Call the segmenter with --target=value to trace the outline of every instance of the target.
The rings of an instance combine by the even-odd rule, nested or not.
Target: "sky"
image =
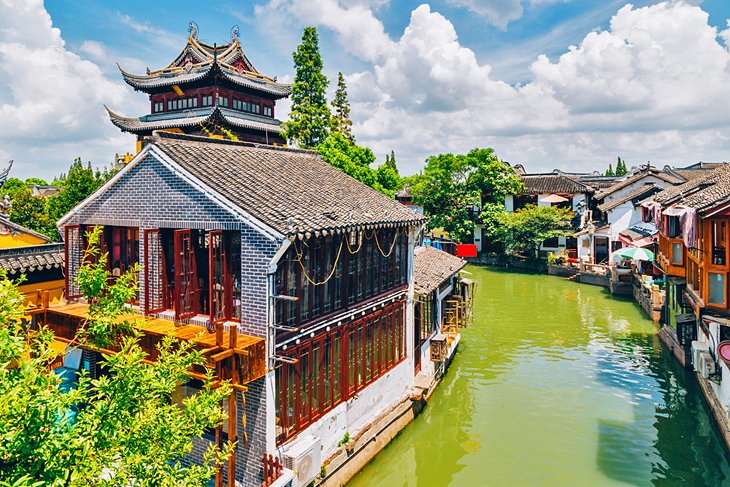
[[[522,164],[530,171],[602,171],[619,156],[631,166],[650,162],[658,167],[730,160],[730,4],[727,0],[614,1],[610,0],[435,0],[431,2],[384,0],[278,0],[198,2],[183,1],[0,0],[0,168],[9,159],[16,160],[11,175],[22,178],[34,176],[50,179],[66,170],[75,156],[99,166],[111,163],[115,153],[134,151],[134,137],[120,132],[108,119],[103,105],[127,117],[148,114],[148,98],[124,84],[117,67],[139,74],[168,65],[184,47],[191,19],[197,23],[201,41],[227,43],[232,27],[238,24],[243,48],[258,71],[288,82],[295,76],[292,57],[305,25],[317,26],[331,99],[338,71],[344,74],[350,98],[353,130],[359,144],[373,148],[380,164],[393,149],[402,174],[419,172],[428,156],[446,152],[464,153],[475,147],[493,147],[502,160]],[[277,115],[284,119],[290,108],[287,99],[277,105]]]

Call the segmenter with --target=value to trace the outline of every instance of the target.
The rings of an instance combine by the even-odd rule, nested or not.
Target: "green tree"
[[[30,177],[25,180],[26,185],[27,184],[43,186],[47,186],[48,182],[40,178],[34,177]]]
[[[350,143],[355,143],[355,138],[352,132],[352,122],[350,118],[350,106],[348,98],[347,89],[342,72],[338,72],[338,81],[334,99],[332,102],[333,113],[332,118],[332,130],[341,133]]]
[[[322,157],[324,161],[328,163],[370,187],[389,196],[393,196],[392,191],[382,186],[380,182],[378,172],[370,166],[375,160],[375,156],[371,149],[351,143],[340,132],[334,132],[327,137],[316,149]]]
[[[296,72],[291,96],[292,104],[289,120],[284,126],[287,139],[303,148],[314,148],[326,139],[331,125],[331,116],[325,95],[328,82],[326,76],[322,73],[323,63],[319,50],[317,29],[313,27],[306,27],[303,32],[302,41],[293,54],[293,59]]]
[[[71,165],[67,173],[55,182],[60,186],[62,190],[59,194],[48,199],[48,209],[50,220],[57,221],[104,184],[115,172],[111,169],[106,169],[103,171],[93,169],[89,161],[85,166],[78,157]]]
[[[53,239],[58,234],[55,225],[56,221],[51,218],[48,212],[46,198],[39,196],[33,196],[30,190],[26,186],[25,191],[18,191],[12,201],[12,205],[8,213],[9,218],[13,222],[47,236]]]
[[[11,201],[16,198],[19,194],[27,192],[30,193],[30,191],[27,187],[26,183],[21,180],[17,178],[8,178],[4,183],[0,189],[3,199],[6,195],[10,197]]]
[[[120,353],[103,355],[101,366],[106,372],[97,380],[83,373],[79,374],[75,387],[64,387],[62,378],[49,368],[58,356],[51,347],[53,333],[45,327],[30,327],[24,319],[23,298],[15,285],[0,271],[0,485],[31,486],[204,486],[231,452],[230,443],[222,449],[210,446],[203,465],[183,466],[182,459],[192,448],[192,438],[199,437],[209,428],[217,427],[226,416],[220,404],[231,391],[228,383],[214,390],[210,373],[201,391],[177,404],[172,398],[177,385],[189,379],[187,370],[205,363],[203,356],[188,343],[179,343],[168,337],[158,345],[158,358],[151,363],[138,343],[140,338],[133,325],[118,326],[119,315],[124,312],[124,303],[137,293],[137,267],[112,284],[106,267],[106,257],[93,250],[96,259],[86,259],[78,279],[92,308],[83,330],[72,342],[92,349],[98,344],[114,343]],[[98,249],[100,234],[98,230],[88,235],[91,249]]]
[[[529,205],[519,211],[515,212],[504,211],[495,213],[493,217],[493,224],[487,227],[488,236],[496,241],[501,242],[508,254],[526,253],[530,257],[537,257],[541,243],[547,239],[565,236],[571,233],[571,225],[572,211],[555,206],[543,206]]]
[[[622,176],[628,173],[628,169],[627,169],[625,161],[623,161],[619,156],[617,159],[617,167],[615,173],[616,176]]]
[[[504,205],[504,195],[519,193],[524,187],[518,175],[509,167],[498,159],[492,148],[475,149],[464,155],[442,154],[428,158],[422,175],[410,186],[417,203],[423,206],[426,213],[430,218],[430,227],[435,228],[442,228],[458,241],[469,242],[473,239],[474,219],[474,209],[491,203]]]
[[[615,174],[611,164],[609,164],[609,168],[605,171],[604,175],[607,176],[615,176]]]

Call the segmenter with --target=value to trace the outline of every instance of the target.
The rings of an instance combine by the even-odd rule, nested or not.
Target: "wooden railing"
[[[280,461],[278,456],[275,456],[269,453],[264,453],[262,460],[263,461],[264,475],[264,480],[261,487],[270,487],[275,481],[281,477],[284,468]]]

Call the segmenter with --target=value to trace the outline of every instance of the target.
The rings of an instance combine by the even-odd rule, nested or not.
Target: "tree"
[[[48,182],[40,178],[34,177],[30,177],[25,180],[26,185],[27,184],[43,186],[47,186]]]
[[[12,205],[8,213],[9,218],[13,222],[52,238],[57,234],[55,220],[51,218],[47,210],[47,202],[45,198],[40,196],[33,196],[30,190],[26,186],[25,191],[18,191],[12,201]]]
[[[11,201],[20,194],[26,192],[30,193],[30,191],[27,187],[25,183],[21,180],[17,178],[8,178],[4,183],[0,189],[1,194],[3,199],[6,195],[10,197]]]
[[[314,148],[326,139],[331,125],[331,114],[326,100],[325,93],[328,83],[326,76],[322,73],[323,63],[319,50],[317,30],[313,27],[306,27],[303,32],[302,41],[293,54],[294,65],[296,72],[291,96],[292,104],[289,120],[284,126],[287,139],[303,148]]]
[[[350,106],[345,81],[342,72],[338,72],[338,81],[334,99],[332,102],[333,111],[332,120],[332,130],[341,133],[350,143],[355,143],[355,138],[352,132],[352,122],[350,118]]]
[[[210,446],[203,465],[182,466],[181,460],[192,448],[192,438],[199,437],[209,428],[217,427],[226,416],[220,404],[231,391],[228,382],[214,390],[210,373],[200,392],[177,403],[171,399],[177,385],[189,379],[187,372],[194,366],[204,364],[203,356],[188,343],[178,343],[168,336],[158,345],[159,357],[151,364],[139,344],[140,336],[131,323],[120,324],[119,315],[124,312],[126,302],[137,293],[137,266],[113,283],[106,267],[107,254],[99,255],[98,248],[101,232],[97,230],[88,234],[89,247],[79,277],[80,286],[91,308],[85,326],[72,342],[92,349],[113,343],[120,353],[104,354],[101,364],[106,373],[96,380],[81,372],[73,388],[64,388],[62,378],[49,368],[58,356],[51,348],[53,333],[45,327],[31,328],[24,320],[23,298],[15,285],[0,271],[0,485],[29,486],[92,486],[96,485],[127,486],[204,486],[231,452],[230,443],[223,450]]]
[[[459,241],[468,242],[472,241],[475,217],[474,210],[488,203],[504,204],[503,197],[508,194],[516,194],[524,188],[519,176],[508,166],[499,160],[491,147],[486,149],[475,149],[464,155],[442,154],[428,158],[423,173],[411,187],[416,202],[424,207],[424,211],[430,218],[430,227],[435,228],[442,228]]]
[[[495,240],[502,243],[507,254],[527,253],[529,257],[537,257],[541,243],[547,239],[565,236],[571,233],[571,225],[572,211],[554,206],[541,206],[529,205],[519,211],[515,212],[504,211],[495,213],[493,217],[494,224],[487,227],[486,233]]]
[[[381,184],[378,172],[370,166],[375,160],[375,156],[371,149],[351,143],[340,132],[334,132],[327,137],[316,149],[322,157],[324,161],[328,163],[361,182],[383,193],[392,197],[393,192]]]
[[[604,175],[607,176],[615,176],[615,174],[611,164],[609,164],[609,168],[605,171]]]
[[[619,156],[617,159],[617,167],[615,173],[616,176],[622,176],[628,173],[628,169],[627,169],[625,161],[623,161]]]

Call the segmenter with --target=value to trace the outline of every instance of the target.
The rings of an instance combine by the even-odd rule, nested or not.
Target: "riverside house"
[[[659,247],[656,265],[660,266],[666,277],[665,323],[659,335],[684,365],[692,365],[723,432],[728,432],[730,397],[730,369],[720,350],[730,341],[729,275],[730,271],[730,258],[728,246],[730,226],[730,165],[725,164],[683,184],[665,190],[643,205],[659,227]]]
[[[239,439],[235,457],[220,475],[228,484],[259,485],[265,480],[263,456],[269,455],[267,478],[274,456],[295,472],[300,486],[319,476],[321,463],[339,450],[340,440],[348,434],[354,437],[390,409],[408,399],[414,380],[413,261],[415,236],[421,231],[425,219],[399,203],[365,186],[326,163],[314,152],[156,132],[141,152],[112,179],[59,222],[66,244],[67,305],[49,309],[47,320],[60,337],[72,335],[67,330],[78,325],[84,309],[75,279],[81,261],[85,231],[92,226],[102,226],[111,274],[117,275],[135,263],[143,264],[139,296],[130,307],[143,318],[146,341],[165,333],[196,341],[207,353],[220,378],[231,378],[239,387],[228,407],[232,418],[211,440]],[[181,396],[200,386],[195,379],[181,388]],[[98,358],[86,351],[84,361],[93,364]],[[200,461],[201,443],[190,459]]]

